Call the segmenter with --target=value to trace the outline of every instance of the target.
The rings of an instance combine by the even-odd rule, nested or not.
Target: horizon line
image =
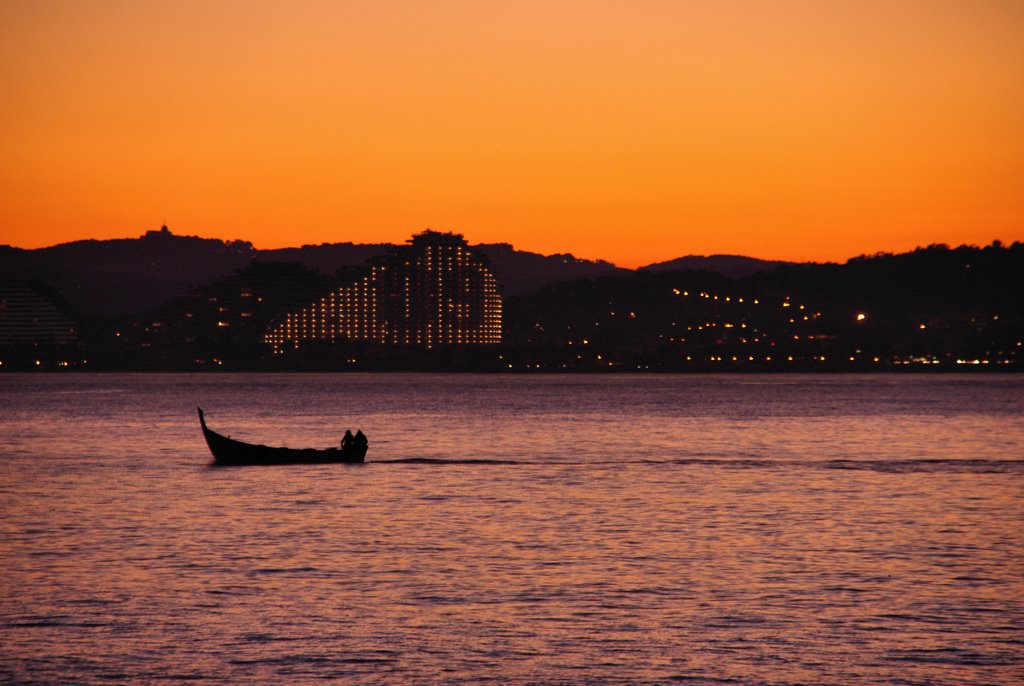
[[[933,247],[943,247],[950,250],[964,248],[1008,247],[1020,244],[1024,241],[1016,239],[1009,241],[997,237],[985,244],[967,243],[954,244],[939,241],[920,245],[903,251],[880,250],[859,253],[841,260],[787,259],[768,258],[738,253],[688,253],[633,267],[623,266],[605,258],[582,257],[568,251],[549,253],[528,249],[518,248],[511,241],[484,242],[472,243],[463,232],[425,228],[411,234],[409,238],[425,231],[440,231],[463,236],[471,246],[507,245],[516,252],[536,254],[544,257],[565,256],[588,262],[603,262],[621,270],[635,271],[687,258],[733,257],[772,263],[795,264],[845,264],[855,259],[904,254]],[[377,245],[403,245],[406,241],[357,242],[346,240],[274,247],[259,247],[248,239],[175,233],[163,222],[159,229],[150,229],[139,235],[104,238],[82,238],[36,247],[25,247],[7,243],[0,243],[0,247],[6,247],[22,250],[45,250],[78,243],[129,240],[140,240],[152,235],[166,234],[171,237],[218,241],[224,244],[241,243],[249,245],[253,250],[266,252],[277,250],[298,250],[303,248],[336,245],[368,246]]]

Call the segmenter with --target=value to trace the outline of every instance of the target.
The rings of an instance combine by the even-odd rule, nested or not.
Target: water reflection
[[[369,377],[87,377],[84,386],[98,397],[46,381],[0,389],[6,450],[0,477],[5,574],[0,585],[0,672],[9,681],[104,683],[133,681],[423,683],[603,683],[731,680],[740,683],[1018,683],[1024,674],[1019,638],[1022,627],[1022,414],[1018,380],[917,382],[885,392],[863,379],[756,384],[762,395],[719,378],[561,379],[454,378],[446,385],[402,375],[363,386],[359,404],[341,394]],[[192,413],[198,395],[236,435],[300,445],[330,441],[337,426],[360,425],[381,446],[380,461],[357,469],[327,465],[212,470]],[[822,395],[833,398],[828,415],[821,412]]]

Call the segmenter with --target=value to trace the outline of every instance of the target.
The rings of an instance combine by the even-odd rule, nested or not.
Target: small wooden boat
[[[214,458],[214,465],[270,465],[293,464],[346,463],[363,463],[368,446],[365,440],[361,443],[357,440],[342,448],[314,449],[296,449],[281,447],[270,447],[258,444],[251,444],[229,438],[209,429],[206,424],[202,408],[197,408],[203,435]]]

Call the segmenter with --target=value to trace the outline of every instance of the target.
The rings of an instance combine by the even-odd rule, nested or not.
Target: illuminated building
[[[0,281],[0,346],[64,345],[76,341],[78,336],[76,326],[68,312],[68,308],[55,293],[37,280]]]
[[[491,344],[500,343],[502,336],[502,303],[495,277],[483,259],[470,250],[462,235],[427,231],[413,237],[408,245],[395,249],[388,256],[374,261],[363,274],[348,284],[338,287],[302,309],[288,313],[266,333],[264,340],[278,353],[287,345],[297,346],[304,341],[361,341],[387,345],[421,346]]]

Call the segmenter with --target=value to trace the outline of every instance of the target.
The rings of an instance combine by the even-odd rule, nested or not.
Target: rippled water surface
[[[0,681],[20,683],[357,683],[1024,684],[1024,379],[1016,376],[826,376],[2,375],[0,384]],[[369,464],[211,469],[194,406],[204,407],[210,427],[244,440],[308,447],[335,445],[346,427],[361,428],[370,438]]]

